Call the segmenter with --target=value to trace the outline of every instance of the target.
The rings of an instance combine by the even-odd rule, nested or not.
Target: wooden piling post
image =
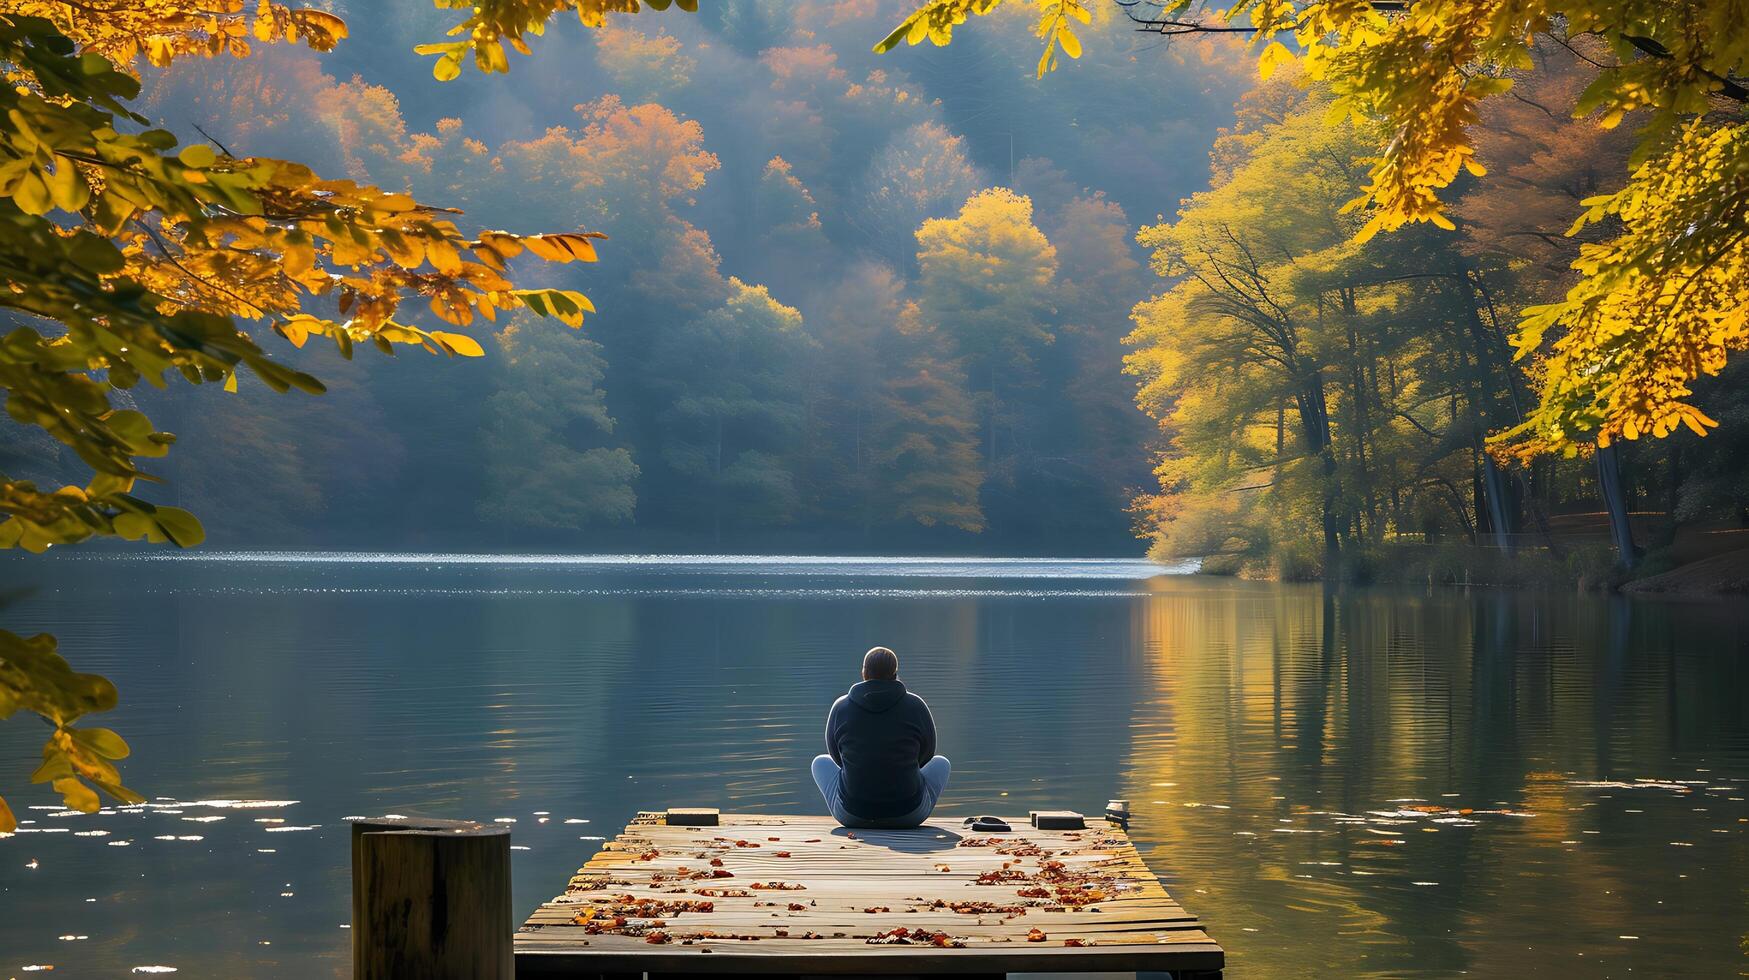
[[[352,928],[354,980],[514,980],[509,830],[498,826],[462,821],[385,818],[354,822],[352,838]]]

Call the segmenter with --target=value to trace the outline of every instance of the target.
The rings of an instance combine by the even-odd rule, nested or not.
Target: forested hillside
[[[277,155],[463,211],[469,227],[605,232],[600,263],[536,269],[532,282],[587,292],[597,310],[579,332],[522,312],[491,325],[485,360],[391,357],[364,347],[345,362],[330,340],[314,338],[284,359],[321,374],[327,394],[278,396],[246,376],[233,394],[212,386],[131,393],[180,442],[147,495],[200,513],[212,547],[814,548],[1085,552],[1133,550],[1129,501],[1150,488],[1155,426],[1138,408],[1121,359],[1131,306],[1156,287],[1134,233],[1206,180],[1206,152],[1251,77],[1241,49],[1195,42],[1163,48],[1106,10],[1088,43],[1104,53],[1038,81],[1035,43],[1022,24],[902,64],[869,51],[902,4],[722,2],[698,13],[615,18],[600,32],[558,23],[515,74],[444,86],[412,46],[443,34],[444,14],[412,5],[337,4],[353,36],[326,55],[297,46],[264,47],[248,59],[182,60],[166,71],[144,67],[143,112],[173,130],[206,134],[233,155]],[[53,444],[44,439],[6,469],[53,486],[68,480],[30,469]],[[1142,76],[1171,99],[1136,97]]]
[[[1512,96],[1486,101],[1473,132],[1481,172],[1456,184],[1451,229],[1424,224],[1373,237],[1363,231],[1369,215],[1350,204],[1384,138],[1377,128],[1331,115],[1331,89],[1286,68],[1243,95],[1235,122],[1213,145],[1208,185],[1171,217],[1138,232],[1167,288],[1137,306],[1128,367],[1143,382],[1138,401],[1161,422],[1166,447],[1157,466],[1162,490],[1137,504],[1162,556],[1212,556],[1207,567],[1316,578],[1347,554],[1345,576],[1507,576],[1544,581],[1557,572],[1541,561],[1509,571],[1494,562],[1522,547],[1582,575],[1634,564],[1641,552],[1671,545],[1682,525],[1738,527],[1749,508],[1740,363],[1696,381],[1694,395],[1724,422],[1704,440],[1680,427],[1670,438],[1616,440],[1587,453],[1527,451],[1513,441],[1537,405],[1544,355],[1533,342],[1519,352],[1521,317],[1559,299],[1579,278],[1581,249],[1620,233],[1614,221],[1573,226],[1583,202],[1622,184],[1632,153],[1632,126],[1602,128],[1592,115],[1564,118],[1549,107],[1571,105],[1610,55],[1592,40],[1547,37],[1533,45],[1534,69],[1516,78]],[[1437,541],[1490,546],[1407,572],[1391,545]],[[1722,537],[1701,553],[1730,546]]]

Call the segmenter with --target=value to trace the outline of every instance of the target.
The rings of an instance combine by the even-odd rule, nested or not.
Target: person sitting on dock
[[[826,737],[827,753],[814,758],[811,772],[830,813],[842,826],[854,828],[916,828],[928,818],[948,782],[951,767],[948,758],[935,754],[936,731],[928,705],[897,678],[898,660],[893,650],[877,646],[865,653],[861,680],[834,703],[827,718]]]

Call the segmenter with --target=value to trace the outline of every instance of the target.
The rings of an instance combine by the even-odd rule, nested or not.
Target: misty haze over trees
[[[1197,43],[1162,48],[1107,15],[1097,43],[1106,51],[1042,82],[1033,77],[1036,43],[1025,31],[996,31],[933,58],[882,58],[869,48],[902,8],[872,3],[720,3],[692,15],[615,18],[600,32],[558,23],[517,73],[440,86],[412,45],[442,34],[445,14],[413,4],[343,10],[353,36],[328,54],[293,45],[264,46],[247,59],[184,60],[164,71],[144,67],[143,112],[177,132],[204,131],[233,154],[279,156],[464,211],[468,227],[605,231],[601,263],[537,269],[526,281],[588,292],[598,311],[580,333],[525,313],[501,319],[485,362],[359,353],[347,363],[323,340],[281,355],[329,385],[323,396],[278,395],[246,376],[234,395],[213,386],[133,391],[150,416],[180,440],[148,495],[201,514],[212,547],[822,548],[1090,552],[1133,550],[1128,503],[1149,486],[1154,424],[1136,408],[1121,360],[1130,307],[1157,287],[1133,238],[1137,224],[1203,183],[1207,148],[1251,74],[1240,50]],[[1167,99],[1126,97],[1142,73]],[[8,469],[53,486],[68,481],[18,463]]]
[[[1391,136],[1385,120],[1340,112],[1342,95],[1275,42],[1257,60],[1238,39],[1140,34],[1115,4],[1077,6],[1076,51],[1042,79],[1027,5],[1003,4],[948,52],[924,45],[881,56],[869,47],[914,7],[877,0],[798,4],[727,0],[694,13],[610,14],[593,30],[561,17],[512,74],[471,71],[467,84],[440,84],[416,46],[444,33],[452,13],[414,5],[348,10],[345,43],[263,44],[243,57],[181,57],[169,68],[140,64],[143,114],[228,156],[282,158],[449,209],[468,231],[606,233],[602,262],[515,266],[518,282],[595,304],[582,331],[559,329],[539,303],[484,320],[433,299],[436,318],[474,329],[435,343],[486,359],[383,357],[402,328],[275,346],[273,361],[320,377],[326,394],[278,396],[249,372],[232,372],[235,388],[116,386],[112,404],[142,409],[179,440],[142,496],[196,513],[216,547],[1112,553],[1149,539],[1156,557],[1208,556],[1205,569],[1297,577],[1372,573],[1388,548],[1410,542],[1492,546],[1427,571],[1450,579],[1526,545],[1556,564],[1521,566],[1520,575],[1595,574],[1676,541],[1679,525],[1740,524],[1749,509],[1740,393],[1722,359],[1737,320],[1709,312],[1742,242],[1694,243],[1707,289],[1676,299],[1695,308],[1612,355],[1607,311],[1652,304],[1635,258],[1623,283],[1574,270],[1582,248],[1616,249],[1624,222],[1598,203],[1630,173],[1637,105],[1571,114],[1597,83],[1639,69],[1590,36],[1542,35],[1496,78],[1473,84],[1478,121],[1462,130],[1479,172],[1452,175],[1445,202],[1354,207]],[[83,480],[76,451],[35,428],[12,428],[2,449],[7,477],[50,488]],[[1705,212],[1705,189],[1669,194],[1654,214]],[[1672,163],[1708,173],[1704,154]]]

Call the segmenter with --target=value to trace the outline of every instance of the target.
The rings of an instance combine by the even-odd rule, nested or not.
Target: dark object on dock
[[[463,821],[385,818],[354,822],[352,837],[352,928],[354,980],[510,980],[514,977],[509,832],[506,828]]]
[[[666,824],[672,826],[718,826],[720,815],[719,810],[712,808],[677,808],[671,807],[665,812]]]
[[[1085,828],[1085,818],[1081,813],[1073,811],[1032,811],[1031,822],[1036,829],[1045,830],[1080,830]]]
[[[722,814],[716,827],[677,826],[659,813],[644,813],[580,869],[565,893],[536,910],[515,938],[518,978],[725,974],[784,976],[843,974],[997,976],[1010,972],[1169,972],[1179,980],[1215,980],[1224,966],[1224,953],[1195,919],[1168,896],[1121,829],[1099,821],[1083,829],[1036,829],[1014,820],[1015,833],[994,837],[975,834],[948,818],[910,830],[844,830],[828,817]]]

